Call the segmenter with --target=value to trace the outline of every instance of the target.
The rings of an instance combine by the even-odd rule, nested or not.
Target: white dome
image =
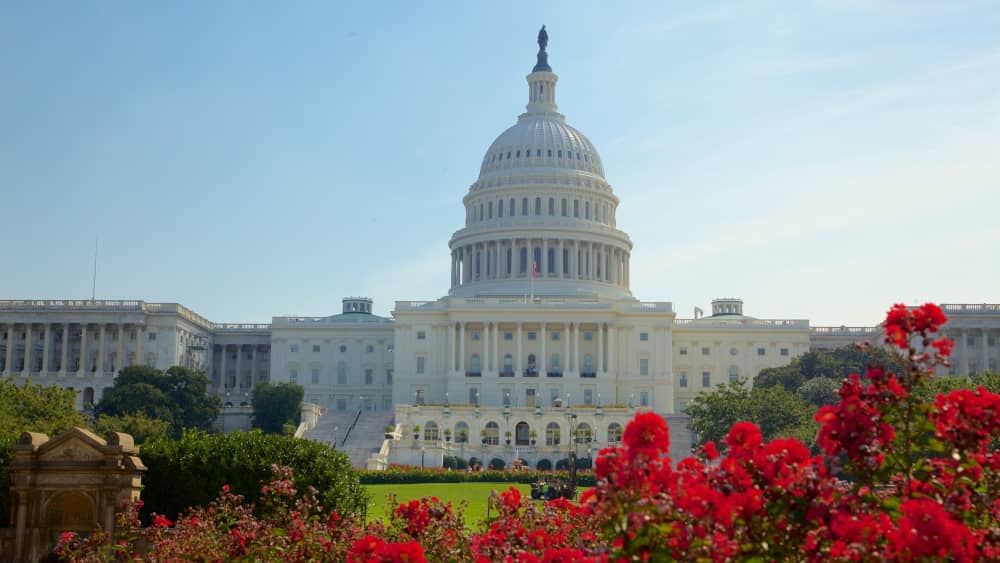
[[[599,155],[591,142],[578,130],[566,124],[562,115],[553,112],[540,114],[523,114],[516,124],[497,137],[488,150],[482,164],[480,179],[498,171],[509,173],[512,169],[525,168],[551,168],[576,170],[591,173],[604,178],[604,172]]]

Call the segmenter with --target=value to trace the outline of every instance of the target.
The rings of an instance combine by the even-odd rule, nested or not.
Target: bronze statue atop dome
[[[538,32],[537,40],[539,47],[536,64],[532,72],[552,72],[552,71],[547,62],[547,54],[546,49],[548,42],[548,35],[544,24]]]
[[[545,27],[544,23],[538,34],[537,41],[541,52],[545,52],[548,42],[548,36]]]

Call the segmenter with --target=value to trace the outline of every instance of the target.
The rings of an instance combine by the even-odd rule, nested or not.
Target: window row
[[[296,353],[300,352],[300,344],[296,343],[291,343],[289,347],[291,353]],[[365,346],[365,353],[374,353],[375,349],[374,345],[369,344]],[[321,352],[321,345],[317,344],[313,344],[311,348],[313,353],[317,353]],[[349,348],[345,345],[340,345],[338,349],[340,353],[346,353]],[[387,348],[387,352],[392,352],[393,348],[391,344]]]
[[[546,206],[542,197],[535,197],[532,207],[530,198],[525,197],[520,200],[520,208],[516,198],[492,200],[480,202],[478,206],[474,204],[468,208],[469,223],[474,223],[495,218],[522,216],[556,216],[580,218],[606,224],[611,224],[611,207],[608,203],[595,201],[548,197]]]
[[[501,163],[506,160],[509,161],[523,158],[527,159],[536,158],[553,158],[579,161],[587,163],[592,162],[589,153],[558,149],[544,149],[536,148],[534,149],[515,149],[504,151],[498,151],[489,156],[489,163]],[[484,165],[487,163],[484,158]]]
[[[341,385],[347,385],[349,378],[349,369],[345,364],[339,364],[336,369],[336,384]],[[363,371],[363,385],[375,385],[375,372],[374,368],[365,368]],[[316,385],[320,384],[322,370],[319,368],[310,368],[310,377],[309,381],[312,385]],[[299,383],[299,368],[289,368],[289,383]],[[393,378],[393,369],[386,369],[384,375],[384,383],[391,386]]]
[[[471,441],[470,430],[466,422],[455,423],[453,430],[446,427],[443,430],[437,421],[427,421],[416,435],[426,441],[455,440],[456,443],[467,443]],[[531,428],[528,422],[517,422],[512,430],[505,431],[504,439],[507,444],[522,445],[535,445],[539,437],[537,431]],[[595,441],[595,432],[589,423],[579,422],[572,432],[572,436],[565,436],[577,444],[588,444]],[[564,442],[564,428],[560,423],[550,422],[545,426],[544,444],[548,446],[557,446]],[[484,445],[500,445],[500,424],[490,420],[480,432],[480,442]],[[623,428],[620,423],[612,422],[606,428],[606,437],[609,444],[617,444],[622,440]],[[566,431],[570,430],[567,426]]]
[[[739,367],[734,365],[729,368],[727,381],[730,383],[734,383],[739,381],[740,375]],[[679,387],[684,388],[689,387],[689,379],[687,370],[682,370],[678,372],[677,380]],[[713,385],[711,372],[706,370],[701,372],[701,388],[709,388]],[[722,382],[717,381],[716,384],[721,384]]]
[[[687,346],[680,346],[677,353],[681,356],[685,356],[689,355],[689,350]],[[790,354],[789,348],[785,347],[781,347],[779,350],[779,355],[783,357],[788,357]],[[711,347],[701,347],[700,350],[702,356],[711,356]],[[757,356],[766,356],[766,348],[762,347],[758,347],[756,350]],[[734,347],[729,350],[730,355],[734,356],[738,354],[738,349]]]

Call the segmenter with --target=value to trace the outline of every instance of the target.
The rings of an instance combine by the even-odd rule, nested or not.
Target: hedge
[[[358,472],[359,480],[362,484],[403,484],[481,482],[530,484],[541,479],[549,479],[553,477],[568,478],[568,471],[539,471],[535,470],[513,471],[500,471],[490,470],[478,472],[454,471],[440,468],[424,469],[405,466],[393,466],[384,471],[366,470]],[[578,485],[590,487],[595,485],[595,478],[593,472],[581,471],[577,475]]]
[[[256,503],[259,498],[261,483],[269,481],[272,476],[271,468],[273,464],[291,467],[294,473],[295,485],[300,491],[311,485],[318,490],[318,498],[325,509],[348,513],[361,513],[367,501],[367,494],[360,484],[347,456],[322,443],[255,431],[225,434],[209,434],[198,431],[185,431],[180,440],[162,439],[141,446],[140,457],[149,469],[143,477],[143,513],[145,517],[154,512],[172,518],[190,506],[205,506],[218,495],[223,485],[229,485],[232,492],[244,495],[249,502]]]

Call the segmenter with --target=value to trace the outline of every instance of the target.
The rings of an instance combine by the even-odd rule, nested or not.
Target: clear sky
[[[501,2],[36,2],[8,0],[0,9],[0,298],[90,298],[94,237],[100,237],[97,298],[180,302],[216,322],[261,322],[282,314],[336,314],[345,295],[368,295],[384,315],[395,301],[445,296],[449,284],[448,238],[465,220],[461,202],[491,141],[522,113],[540,25],[548,25],[550,64],[560,77],[559,110],[596,145],[620,202],[617,225],[633,237],[632,291],[640,299],[671,300],[683,318],[715,297],[742,296],[748,315],[771,318],[809,318],[814,325],[875,324],[892,302],[1000,302],[1000,3],[985,2]]]

